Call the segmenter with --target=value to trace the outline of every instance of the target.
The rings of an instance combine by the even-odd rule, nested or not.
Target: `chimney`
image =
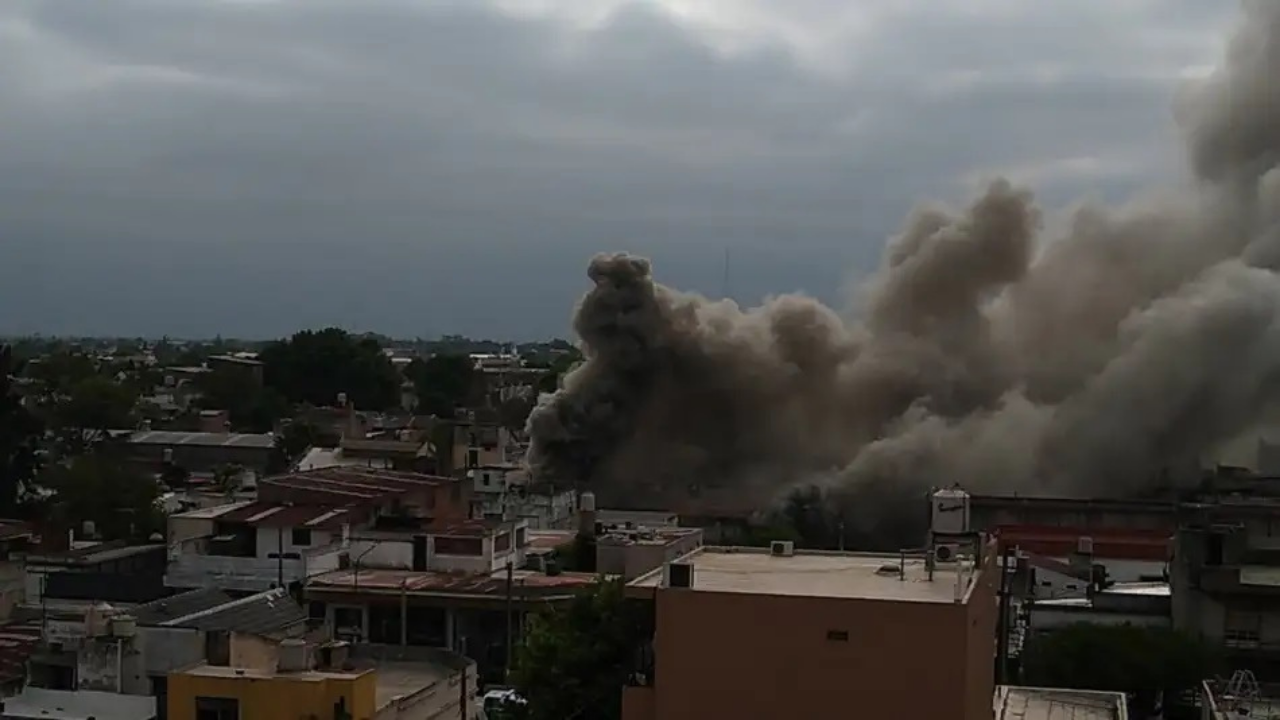
[[[579,502],[579,534],[586,537],[595,537],[596,533],[596,516],[595,498],[594,493],[588,491],[581,494]]]

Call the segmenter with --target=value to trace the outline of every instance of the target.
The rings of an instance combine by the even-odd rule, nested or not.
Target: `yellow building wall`
[[[337,677],[314,674],[282,675],[269,678],[247,676],[241,677],[215,677],[186,673],[174,673],[169,676],[168,693],[168,717],[172,720],[195,720],[195,702],[197,697],[233,698],[239,701],[241,720],[331,720],[334,704],[343,697],[353,720],[372,720],[376,712],[376,675],[371,671],[352,677]]]

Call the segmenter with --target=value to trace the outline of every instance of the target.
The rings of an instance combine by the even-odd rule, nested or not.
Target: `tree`
[[[53,491],[52,516],[65,527],[76,527],[87,521],[93,522],[97,534],[104,540],[128,539],[142,540],[164,529],[164,517],[157,505],[160,489],[155,480],[130,468],[116,453],[103,451],[75,457],[66,462],[50,466],[39,477],[43,486]]]
[[[517,650],[512,681],[517,692],[528,701],[525,712],[529,720],[612,720],[621,716],[621,691],[631,673],[633,665],[649,631],[646,615],[636,601],[627,599],[623,580],[602,578],[594,587],[571,600],[567,606],[547,610],[531,618],[523,642]]]
[[[288,400],[277,390],[258,384],[251,374],[239,368],[221,367],[198,376],[196,384],[201,393],[200,406],[206,409],[226,410],[230,422],[235,429],[248,432],[263,433],[272,431],[277,421],[288,414],[290,410]]]
[[[273,473],[286,472],[292,463],[309,448],[318,444],[319,430],[312,424],[307,422],[294,420],[284,424],[280,434],[276,436],[274,443],[274,449],[268,470]]]
[[[258,356],[264,365],[265,384],[279,392],[289,402],[325,406],[334,405],[340,393],[345,393],[349,401],[363,409],[382,410],[397,406],[399,401],[400,377],[375,338],[358,339],[335,327],[320,331],[304,331],[267,346]]]
[[[1023,684],[1047,687],[1059,687],[1132,693],[1131,712],[1134,717],[1147,717],[1160,696],[1171,701],[1217,671],[1219,659],[1198,639],[1169,628],[1079,623],[1032,638],[1022,656]]]
[[[467,405],[479,383],[480,378],[469,355],[456,354],[437,354],[425,360],[415,359],[406,369],[406,376],[414,385],[420,411],[444,418],[455,417],[456,409]]]
[[[0,517],[14,517],[17,513],[19,502],[26,490],[31,487],[40,467],[39,443],[43,433],[42,424],[25,406],[13,387],[12,369],[13,365],[12,354],[8,346],[0,346]]]
[[[76,381],[51,400],[51,404],[47,409],[47,424],[55,436],[55,445],[58,457],[63,458],[87,452],[107,438],[110,430],[131,430],[137,426],[137,395],[135,391],[106,377],[94,375]]]

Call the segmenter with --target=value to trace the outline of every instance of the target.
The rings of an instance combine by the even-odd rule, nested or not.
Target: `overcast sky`
[[[915,202],[930,198],[963,199],[975,184],[1000,172],[1031,183],[1051,206],[1084,197],[1118,198],[1147,183],[1175,178],[1183,166],[1169,109],[1180,78],[1203,73],[1220,52],[1237,4],[1230,0],[654,0],[3,0],[0,4],[0,332],[270,337],[305,327],[334,325],[411,337],[452,333],[522,339],[567,334],[573,303],[586,288],[585,263],[597,251],[629,250],[652,257],[662,282],[715,295],[727,292],[743,303],[798,289],[837,303],[845,278],[873,270],[884,241]]]

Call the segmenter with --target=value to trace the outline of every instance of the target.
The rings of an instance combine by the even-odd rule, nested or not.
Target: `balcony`
[[[346,551],[339,543],[295,553],[286,553],[281,557],[272,552],[257,556],[243,556],[208,553],[207,538],[198,538],[171,545],[169,562],[165,576],[165,584],[172,588],[193,588],[214,586],[234,591],[253,592],[266,591],[283,583],[285,587],[315,575],[338,569],[340,556]]]

